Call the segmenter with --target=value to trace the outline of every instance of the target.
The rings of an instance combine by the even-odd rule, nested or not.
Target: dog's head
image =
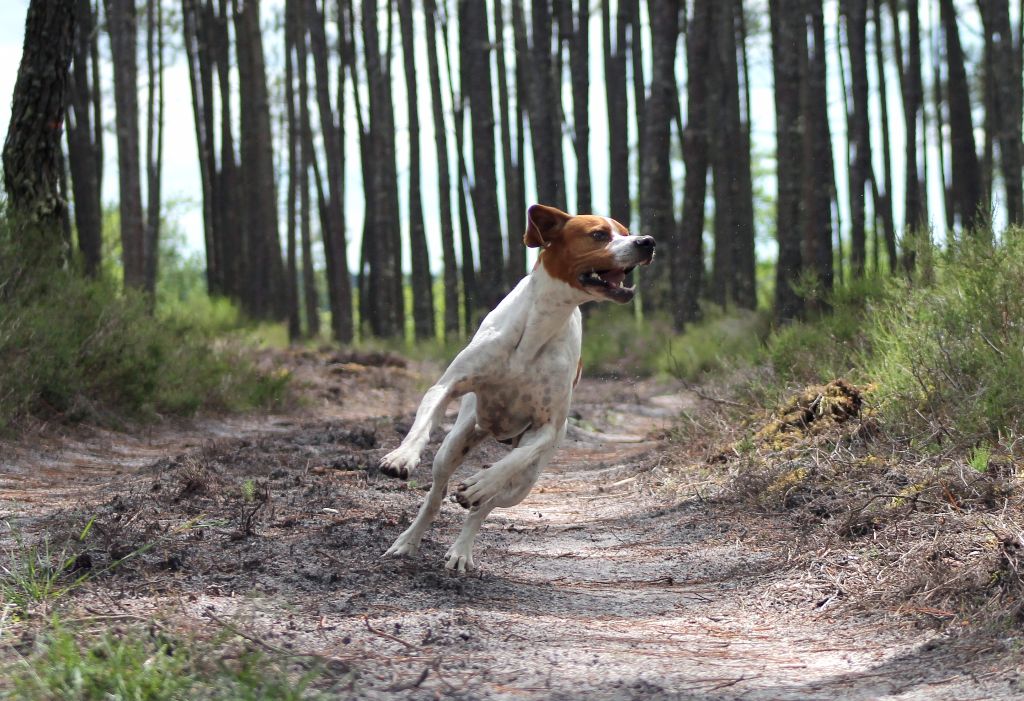
[[[523,241],[528,247],[542,247],[538,261],[552,277],[562,280],[597,300],[609,300],[619,303],[631,302],[636,288],[624,286],[623,281],[636,266],[650,264],[654,258],[655,242],[652,237],[631,234],[622,224],[610,218],[591,215],[570,215],[556,208],[538,204],[529,208],[527,229]]]

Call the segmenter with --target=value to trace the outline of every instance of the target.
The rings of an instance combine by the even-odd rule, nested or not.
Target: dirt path
[[[200,439],[188,432],[152,438],[143,447],[111,441],[96,448],[93,468],[72,484],[53,484],[72,475],[56,454],[46,472],[30,472],[35,450],[6,461],[0,509],[28,532],[75,533],[90,518],[96,523],[90,546],[95,568],[145,542],[157,545],[74,594],[74,604],[90,612],[160,622],[167,627],[209,637],[228,629],[280,654],[313,655],[324,661],[341,697],[377,699],[965,699],[1014,698],[1013,678],[982,646],[946,641],[941,634],[880,615],[856,618],[832,613],[828,603],[795,594],[800,578],[786,567],[787,534],[768,519],[700,498],[700,471],[685,477],[675,502],[661,489],[669,447],[653,439],[685,407],[695,411],[695,399],[682,391],[646,397],[652,388],[586,380],[575,405],[580,418],[536,490],[521,505],[492,514],[476,544],[477,573],[461,576],[444,571],[441,556],[457,534],[464,512],[449,502],[416,559],[380,560],[379,555],[412,518],[425,487],[395,483],[365,468],[399,439],[403,425],[373,414],[382,408],[411,412],[416,388],[408,384],[358,413],[222,425],[229,437]],[[490,445],[464,471],[499,456],[504,448]],[[238,497],[246,481],[267,500]],[[243,528],[247,509],[254,509],[250,529]],[[88,452],[80,445],[64,456]]]

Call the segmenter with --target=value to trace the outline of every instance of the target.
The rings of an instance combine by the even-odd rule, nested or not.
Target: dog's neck
[[[526,312],[523,334],[516,349],[518,355],[524,359],[533,359],[543,347],[564,328],[579,306],[588,301],[592,301],[593,297],[561,280],[550,275],[543,264],[538,263],[525,281],[524,298]]]

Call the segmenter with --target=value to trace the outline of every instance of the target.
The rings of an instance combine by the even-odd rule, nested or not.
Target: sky
[[[188,72],[181,55],[173,55],[165,72],[166,110],[164,169],[164,200],[170,207],[167,217],[176,221],[184,232],[189,250],[202,252],[203,238],[200,180]],[[752,84],[753,146],[767,172],[756,184],[770,197],[774,192],[774,103],[765,0],[747,0],[751,14],[749,51]],[[441,267],[437,204],[435,140],[426,70],[427,63],[422,14],[417,12],[415,33],[419,80],[420,146],[423,176],[421,188],[432,267],[438,273]],[[0,128],[6,129],[21,50],[27,0],[1,0],[0,5],[0,94],[9,96],[0,100]],[[829,104],[841,214],[844,224],[849,221],[846,200],[846,126],[838,68],[834,62],[836,3],[825,3],[829,50]],[[350,269],[356,269],[363,211],[363,201],[354,115],[349,111],[347,128],[346,187]],[[895,65],[886,64],[893,158],[895,221],[902,221],[903,132],[901,103]],[[394,95],[400,196],[404,228],[409,154],[405,91],[400,46],[395,46]],[[606,120],[599,116],[591,122],[591,155],[594,212],[607,212],[608,137]],[[591,113],[604,115],[605,99],[601,54],[600,12],[591,14]],[[264,0],[262,5],[265,47],[269,70],[279,70],[282,64],[280,30],[271,31],[284,0]],[[117,203],[116,147],[112,126],[107,126],[104,202]],[[968,51],[980,41],[979,24],[973,3],[957,2],[962,14],[961,34]],[[922,3],[923,53],[926,82],[933,66],[927,34],[938,18],[933,3]],[[881,173],[878,125],[879,103],[871,64],[873,151],[876,173]],[[575,167],[572,145],[565,137],[567,195],[570,212],[575,206]],[[774,233],[770,222],[759,222],[758,251],[761,258],[774,258]],[[941,193],[937,178],[932,177],[929,197],[935,230],[943,231]],[[107,117],[113,114],[110,65],[102,66]],[[681,42],[676,73],[685,89],[685,49]],[[527,193],[533,192],[530,156],[527,152]],[[936,168],[938,154],[933,144],[929,149],[929,168]],[[681,179],[682,163],[673,164],[673,175]],[[285,152],[283,142],[274,150],[279,161]],[[566,81],[564,102],[571,106],[571,95]],[[454,134],[449,133],[449,149],[454,156]],[[144,104],[145,84],[140,84],[140,106]],[[630,140],[636,141],[635,124],[630,125]],[[283,196],[284,180],[278,180],[279,195]],[[409,268],[408,251],[404,267]]]

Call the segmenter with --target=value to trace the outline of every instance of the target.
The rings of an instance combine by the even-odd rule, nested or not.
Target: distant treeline
[[[101,268],[103,129],[115,126],[124,283],[152,292],[158,267],[165,62],[175,51],[188,65],[200,167],[209,292],[235,299],[254,318],[288,319],[293,338],[319,333],[318,280],[326,280],[332,337],[345,343],[360,334],[401,337],[410,314],[417,339],[464,334],[527,271],[522,239],[525,208],[533,200],[566,208],[571,187],[575,212],[590,212],[595,188],[607,192],[608,214],[659,239],[659,262],[644,282],[644,309],[670,315],[678,328],[700,317],[704,302],[753,309],[757,299],[751,132],[751,27],[769,27],[775,115],[775,315],[782,321],[821,307],[837,275],[913,270],[916,244],[929,230],[927,184],[941,183],[945,222],[958,233],[985,228],[997,202],[1009,224],[1024,224],[1022,181],[1022,15],[1005,0],[837,0],[599,0],[285,0],[273,26],[262,25],[259,0],[31,0],[22,70],[33,60],[70,67],[49,72],[66,128],[63,150],[44,155],[41,179],[58,189],[49,204],[91,275]],[[36,143],[14,125],[34,114],[17,108],[42,87],[20,76],[4,158],[9,198],[15,206],[41,188],[19,186],[19,163],[40,162]],[[346,160],[360,163],[366,215],[361,222],[346,211]],[[434,125],[437,173],[423,174],[419,134],[423,122]],[[966,12],[980,20],[980,54],[967,58],[960,37]],[[267,70],[268,32],[284,49],[283,76]],[[112,66],[114,115],[104,113],[101,68]],[[439,221],[441,252],[428,250],[424,217]],[[599,122],[608,135],[607,153],[594,153],[590,130]],[[895,64],[901,104],[890,104],[886,67]],[[442,260],[441,299],[435,299],[430,260]],[[606,182],[593,182],[591,158],[608,162]],[[437,190],[438,211],[424,211],[422,189]],[[404,293],[403,253],[411,260],[411,302]],[[829,104],[842,103],[846,124],[831,124]],[[349,270],[348,242],[359,241],[359,266]],[[903,222],[895,222],[893,192],[903,191]],[[396,132],[396,106],[407,111],[408,132]],[[607,99],[591,104],[590,84],[602,85]],[[890,135],[902,134],[904,153],[895,159]],[[682,153],[682,182],[672,180],[672,162]],[[318,236],[327,276],[316,277]],[[278,170],[273,149],[288,145]],[[592,46],[591,26],[600,27],[600,46]],[[435,328],[436,305],[443,305],[442,329]],[[828,78],[839,71],[841,95]]]

